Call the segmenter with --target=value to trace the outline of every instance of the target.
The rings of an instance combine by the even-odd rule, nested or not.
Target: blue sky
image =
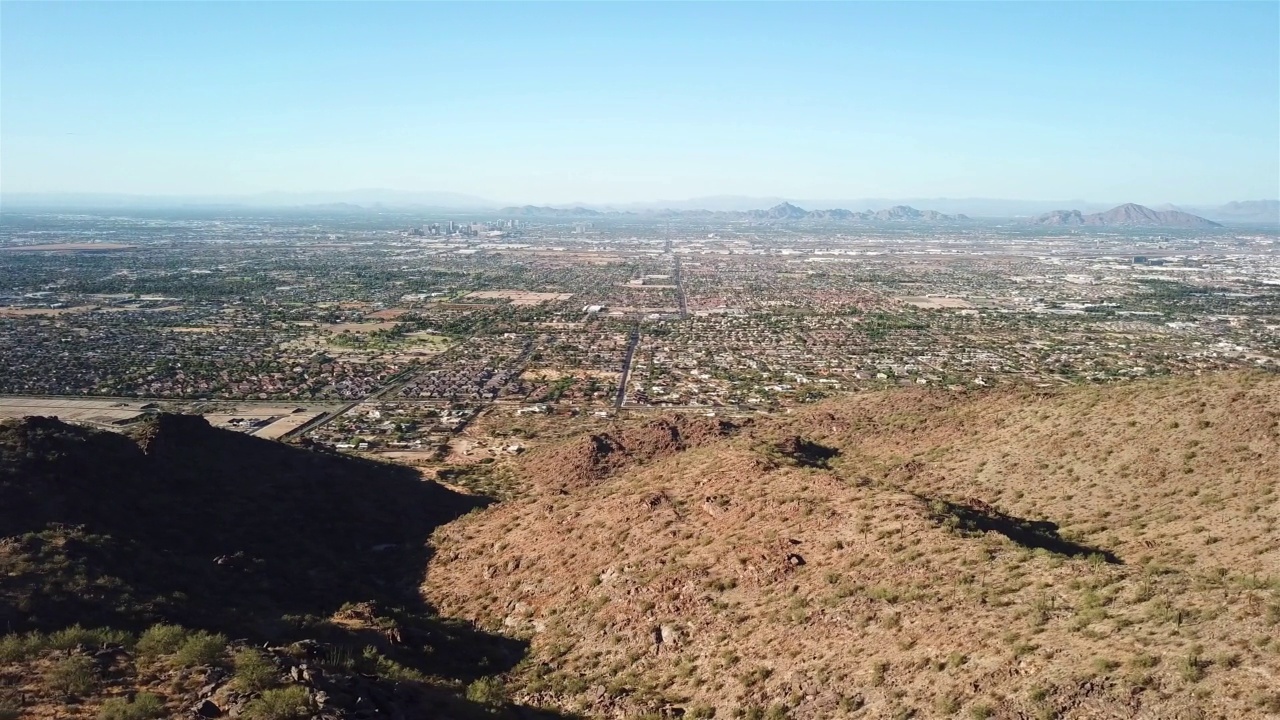
[[[727,194],[804,198],[975,197],[1198,203],[1280,196],[1280,3],[842,3],[584,4],[108,3],[2,2],[0,6],[0,190],[7,192],[102,192],[156,194],[220,194],[384,188],[460,192],[510,202],[617,202]]]

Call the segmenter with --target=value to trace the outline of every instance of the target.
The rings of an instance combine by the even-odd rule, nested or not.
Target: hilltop
[[[543,488],[581,487],[603,479],[630,466],[672,456],[732,435],[747,423],[676,415],[672,417],[629,423],[620,423],[601,432],[590,433],[569,444],[552,445],[533,452],[521,465],[519,475]]]
[[[714,419],[637,420],[561,442],[514,462],[529,493],[444,526],[435,535],[426,594],[443,611],[530,641],[530,659],[507,677],[516,698],[600,717],[1064,717],[1273,717],[1280,712],[1280,497],[1280,379],[1273,375],[1232,374],[1069,389],[954,392],[927,389],[872,392],[813,405],[790,416],[704,427],[693,442],[671,443],[672,427],[691,428]]]
[[[1162,227],[1177,228],[1208,228],[1221,227],[1220,224],[1195,215],[1175,210],[1159,211],[1129,202],[1104,212],[1085,215],[1077,210],[1059,210],[1041,215],[1034,219],[1033,223],[1039,225]]]
[[[0,640],[0,709],[26,717],[93,718],[101,707],[141,692],[152,694],[164,717],[253,713],[258,703],[288,692],[314,715],[329,718],[442,714],[465,717],[504,711],[495,695],[487,705],[462,697],[467,686],[520,661],[523,644],[436,615],[417,592],[429,555],[425,540],[436,527],[484,505],[484,501],[426,481],[407,468],[299,448],[214,428],[199,417],[160,414],[128,437],[35,417],[0,424],[0,624],[9,634]],[[245,652],[258,661],[251,688],[240,665]]]

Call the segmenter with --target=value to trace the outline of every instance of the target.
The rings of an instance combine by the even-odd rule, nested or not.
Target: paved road
[[[626,389],[628,383],[633,357],[640,337],[639,328],[639,322],[633,325],[631,333],[628,347],[625,355],[619,384],[614,404],[614,408],[620,408],[624,405]]]
[[[680,314],[681,319],[688,318],[688,313],[685,291],[683,285],[680,260],[679,256],[674,256],[674,277],[677,290]]]
[[[348,412],[361,403],[376,400],[381,398],[391,391],[401,387],[420,372],[421,368],[413,368],[395,375],[383,386],[363,398],[349,402],[340,407],[305,424],[283,435],[281,439],[299,437],[322,427]]]
[[[333,411],[315,418],[307,423],[284,434],[279,439],[284,440],[296,437],[300,437],[305,434],[328,424],[338,417],[348,412],[362,401],[355,401],[347,404]]]

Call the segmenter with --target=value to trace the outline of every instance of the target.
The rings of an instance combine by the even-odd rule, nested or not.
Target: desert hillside
[[[896,718],[908,717],[1115,718],[1280,717],[1280,379],[1273,375],[1227,374],[1037,392],[1024,390],[963,393],[927,390],[868,393],[815,405],[789,416],[728,423],[709,418],[637,419],[543,449],[516,462],[526,493],[437,529],[424,594],[442,612],[530,642],[530,656],[507,676],[507,688],[517,700],[597,717]]]
[[[430,483],[408,468],[293,447],[212,427],[198,416],[159,415],[128,437],[37,417],[0,423],[0,718],[134,720],[149,718],[240,717],[255,720],[452,717],[537,716],[508,705],[491,676],[513,667],[523,656],[524,644],[435,614],[417,592],[427,560],[426,539],[435,528],[483,505],[485,500]]]

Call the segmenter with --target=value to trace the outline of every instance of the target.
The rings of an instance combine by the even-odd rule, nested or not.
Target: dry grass
[[[507,684],[511,696],[599,716],[656,712],[668,704],[717,717],[974,717],[1266,717],[1280,700],[1280,507],[1280,382],[1273,375],[1229,374],[1040,393],[951,394],[926,390],[871,393],[818,405],[792,417],[755,425],[731,438],[617,470],[592,484],[570,486],[524,478],[532,494],[467,517],[439,530],[426,593],[442,612],[532,638],[531,657]],[[1062,541],[1114,553],[1120,563],[1106,563],[1101,554],[1070,556],[1018,544],[1000,533],[969,531],[939,510],[985,506],[1002,517],[1055,522]],[[797,435],[840,454],[818,466],[777,455],[777,439]]]

